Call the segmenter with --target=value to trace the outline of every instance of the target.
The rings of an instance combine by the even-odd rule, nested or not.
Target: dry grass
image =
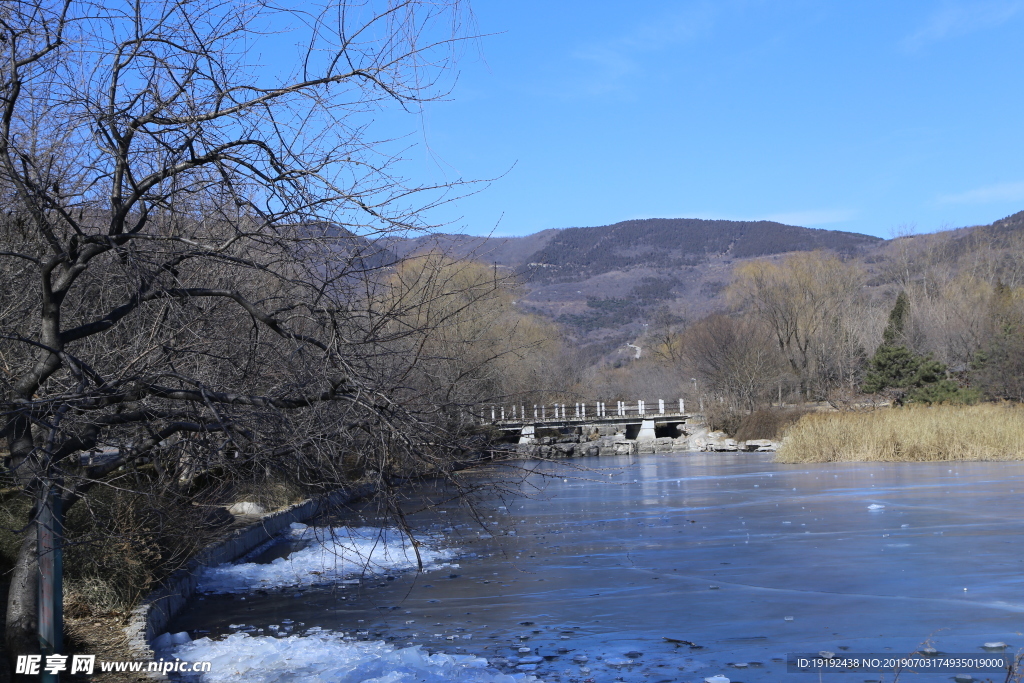
[[[1024,460],[1024,408],[1009,404],[984,404],[972,406],[916,406],[860,412],[813,413],[803,417],[787,431],[775,460],[786,463],[853,461],[935,461],[968,460]]]

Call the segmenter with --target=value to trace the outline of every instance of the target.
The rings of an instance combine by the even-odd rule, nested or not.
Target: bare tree
[[[789,255],[781,264],[765,260],[752,261],[738,266],[728,294],[735,304],[753,313],[771,329],[780,350],[785,354],[794,375],[799,378],[801,394],[807,396],[816,367],[816,342],[833,333],[845,306],[851,302],[862,286],[865,278],[862,268],[824,252],[806,252]]]
[[[684,333],[680,344],[683,356],[701,385],[714,396],[725,398],[748,410],[753,410],[760,404],[769,400],[773,390],[787,369],[785,359],[773,343],[771,331],[758,321],[751,318],[735,318],[720,314],[714,314],[697,322]]]
[[[370,238],[423,227],[423,210],[447,198],[446,189],[410,185],[394,174],[395,142],[374,138],[370,114],[390,103],[410,109],[445,92],[438,78],[450,61],[461,23],[459,3],[416,0],[306,3],[288,6],[235,2],[210,5],[174,0],[107,3],[99,0],[13,0],[0,6],[0,239],[0,361],[7,476],[35,502],[11,583],[6,638],[8,656],[40,652],[36,633],[37,519],[86,498],[95,486],[119,486],[117,477],[142,466],[166,486],[184,488],[201,472],[278,468],[326,487],[346,480],[341,454],[359,449],[380,478],[407,468],[444,468],[448,407],[409,402],[407,331],[391,323],[403,313],[379,295],[386,257]],[[250,63],[266,41],[300,45],[289,72]]]

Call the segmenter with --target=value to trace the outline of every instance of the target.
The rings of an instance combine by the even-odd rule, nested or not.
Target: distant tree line
[[[1012,224],[942,236],[903,237],[889,242],[873,264],[827,251],[799,252],[776,258],[747,261],[736,266],[727,289],[729,309],[697,319],[655,321],[637,343],[648,351],[626,367],[609,367],[593,372],[594,386],[607,393],[643,395],[684,393],[710,406],[748,414],[764,407],[827,401],[838,407],[876,403],[971,403],[983,400],[1024,401],[1024,276],[1018,255],[1024,252],[1024,226]]]

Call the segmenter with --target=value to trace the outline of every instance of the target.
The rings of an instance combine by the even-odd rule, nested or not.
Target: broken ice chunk
[[[872,504],[868,506],[869,511],[870,510],[876,510],[883,509],[886,507],[883,505],[876,504]]]

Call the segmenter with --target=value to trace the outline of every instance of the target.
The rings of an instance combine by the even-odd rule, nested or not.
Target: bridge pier
[[[644,419],[641,423],[640,429],[637,435],[636,440],[637,442],[654,441],[656,437],[655,428],[655,421],[652,419]]]
[[[535,426],[531,424],[532,425],[524,425],[522,428],[519,440],[519,445],[529,445],[535,440]]]

